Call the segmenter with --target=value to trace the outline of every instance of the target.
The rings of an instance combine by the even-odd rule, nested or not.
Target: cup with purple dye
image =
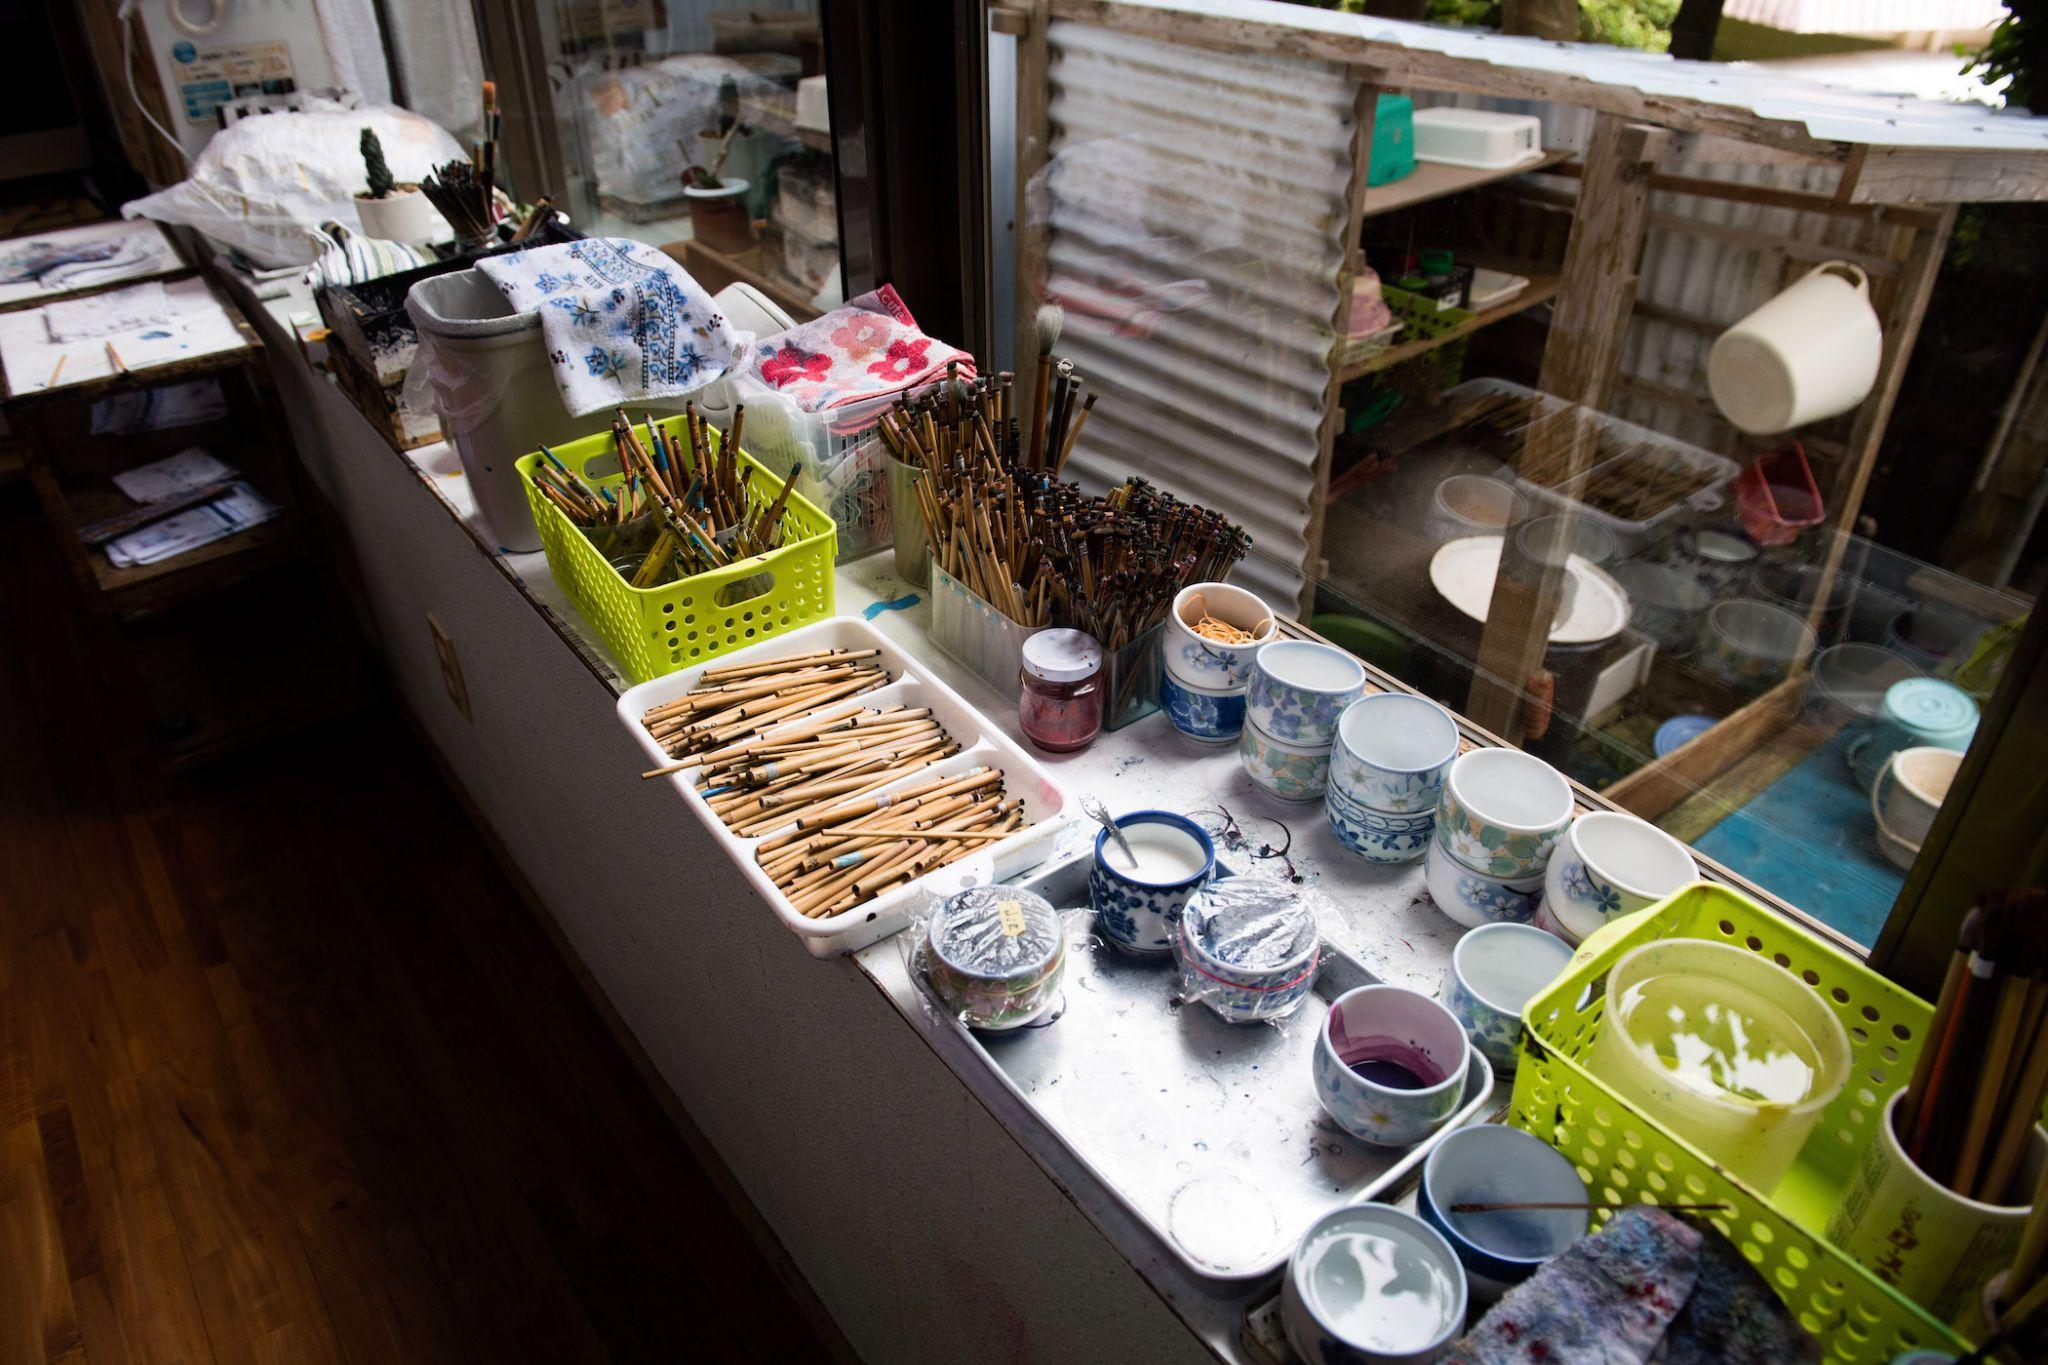
[[[1441,1003],[1416,991],[1378,983],[1353,989],[1334,1000],[1324,1020],[1313,1059],[1316,1094],[1325,1111],[1344,1131],[1368,1144],[1385,1147],[1407,1146],[1423,1140],[1445,1124],[1463,1102],[1471,1048],[1462,1025]]]

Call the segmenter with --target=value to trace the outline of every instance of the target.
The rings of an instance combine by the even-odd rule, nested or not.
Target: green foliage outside
[[[1966,64],[1964,71],[1975,71],[1986,83],[2011,78],[2003,94],[2008,107],[2029,109],[2037,113],[2048,111],[2048,0],[2007,0],[2008,15],[1995,29],[1987,45]]]
[[[1659,52],[1669,49],[1669,29],[1680,7],[1680,0],[1579,0],[1579,38],[1583,40]],[[1427,17],[1432,21],[1463,26],[1500,27],[1502,7],[1498,0],[1431,0]],[[1316,7],[1354,13],[1363,12],[1363,0],[1294,0]]]

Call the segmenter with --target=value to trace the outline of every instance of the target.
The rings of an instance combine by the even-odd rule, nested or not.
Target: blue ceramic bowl
[[[1320,955],[1320,935],[1312,908],[1283,883],[1269,894],[1242,878],[1214,880],[1191,897],[1181,914],[1176,942],[1185,998],[1198,999],[1227,1023],[1245,1023],[1281,1018],[1293,1012],[1312,988]],[[1271,944],[1272,952],[1259,956]]]
[[[1541,899],[1544,876],[1513,881],[1500,879],[1475,871],[1456,860],[1445,847],[1441,825],[1425,852],[1425,882],[1432,900],[1447,917],[1471,929],[1492,923],[1525,923],[1534,918]]]
[[[1337,725],[1332,754],[1331,788],[1359,806],[1381,813],[1410,814],[1433,812],[1446,774],[1459,752],[1459,727],[1448,711],[1426,698],[1386,691],[1361,697],[1343,712]]]
[[[1326,814],[1332,831],[1346,848],[1369,861],[1390,864],[1409,863],[1423,856],[1436,824],[1433,808],[1410,814],[1386,814],[1357,804],[1338,791],[1333,770],[1331,784],[1326,793]]]
[[[1183,682],[1170,673],[1162,673],[1160,680],[1161,706],[1173,727],[1182,734],[1200,743],[1222,745],[1236,740],[1243,729],[1246,711],[1245,689],[1226,690],[1197,687]]]
[[[1288,744],[1327,749],[1332,742],[1340,715],[1362,692],[1366,678],[1363,667],[1349,654],[1332,646],[1309,641],[1275,641],[1261,646],[1254,660],[1247,698],[1248,719],[1273,738]]]
[[[1274,796],[1286,801],[1307,802],[1322,798],[1327,788],[1330,756],[1328,746],[1314,747],[1286,743],[1266,733],[1248,715],[1239,740],[1240,759],[1245,770],[1259,786]]]
[[[1405,1147],[1428,1137],[1449,1120],[1464,1098],[1471,1048],[1461,1024],[1439,1001],[1404,987],[1380,984],[1355,988],[1334,1000],[1324,1020],[1313,1056],[1313,1072],[1318,1100],[1331,1119],[1349,1135],[1374,1146]],[[1393,1060],[1429,1083],[1417,1088],[1395,1087],[1354,1070],[1353,1064]]]
[[[1313,1222],[1297,1245],[1282,1280],[1281,1317],[1284,1332],[1298,1359],[1318,1365],[1426,1365],[1439,1359],[1465,1329],[1469,1295],[1468,1278],[1450,1242],[1414,1214],[1383,1204],[1368,1203],[1335,1208]]]
[[[1122,950],[1143,956],[1163,956],[1171,952],[1176,924],[1188,899],[1213,876],[1215,866],[1213,845],[1207,833],[1190,819],[1172,812],[1139,811],[1116,818],[1127,835],[1146,826],[1165,826],[1190,839],[1202,860],[1200,871],[1168,881],[1144,881],[1105,860],[1105,847],[1112,837],[1106,828],[1097,833],[1089,882],[1090,902],[1103,937]]]
[[[1589,1193],[1569,1160],[1535,1135],[1501,1125],[1481,1123],[1446,1135],[1426,1159],[1416,1201],[1423,1219],[1444,1237],[1479,1289],[1504,1288],[1521,1282],[1588,1233],[1590,1212],[1584,1209],[1531,1209],[1454,1213],[1451,1206],[1467,1203],[1586,1201]]]
[[[1529,924],[1497,923],[1477,928],[1462,936],[1454,947],[1441,992],[1443,1003],[1461,1023],[1474,1047],[1487,1057],[1497,1076],[1513,1073],[1517,1066],[1523,1004],[1554,982],[1568,967],[1574,950],[1561,939]]]

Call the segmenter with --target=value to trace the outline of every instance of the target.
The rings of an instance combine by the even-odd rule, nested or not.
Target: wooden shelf
[[[1369,218],[1409,208],[1438,199],[1461,193],[1512,177],[1542,171],[1570,159],[1571,152],[1546,149],[1540,158],[1511,167],[1478,169],[1418,160],[1415,170],[1408,176],[1385,185],[1369,187],[1365,193],[1363,216]]]
[[[799,324],[821,315],[810,303],[811,294],[762,262],[758,245],[739,255],[716,251],[694,238],[665,245],[662,250],[676,260],[712,294],[736,281],[748,283],[775,302]]]
[[[298,538],[291,509],[287,506],[272,520],[169,559],[148,565],[117,567],[107,557],[104,546],[86,547],[85,555],[97,587],[118,608],[161,607],[233,581],[240,577],[299,556]],[[77,526],[135,508],[133,503],[110,487],[65,488],[62,495],[73,526]]]
[[[1339,381],[1345,382],[1379,372],[1413,359],[1550,300],[1558,292],[1559,278],[1555,272],[1522,268],[1515,271],[1529,275],[1530,284],[1511,299],[1475,314],[1464,322],[1434,336],[1396,344],[1377,354],[1340,366]]]

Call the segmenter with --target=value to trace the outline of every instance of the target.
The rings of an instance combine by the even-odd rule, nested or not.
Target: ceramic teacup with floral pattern
[[[1541,877],[1574,812],[1574,797],[1569,783],[1547,763],[1518,749],[1484,748],[1461,753],[1448,770],[1438,806],[1437,839],[1456,860],[1473,871],[1507,882]]]
[[[1546,910],[1571,939],[1582,940],[1609,921],[1641,910],[1696,880],[1700,872],[1688,849],[1672,836],[1631,814],[1601,811],[1577,817],[1547,868],[1544,891]]]
[[[1434,831],[1435,817],[1431,810],[1407,814],[1392,814],[1371,810],[1350,800],[1336,787],[1334,776],[1325,797],[1326,816],[1332,831],[1346,848],[1369,861],[1390,864],[1408,863],[1422,857]]]
[[[1192,688],[1242,692],[1248,685],[1254,659],[1260,647],[1273,640],[1278,621],[1262,599],[1247,590],[1215,581],[1190,585],[1177,594],[1169,612],[1162,640],[1162,657],[1167,675]],[[1251,634],[1251,641],[1244,644],[1225,643],[1196,634],[1196,627],[1208,617]]]
[[[1119,816],[1116,821],[1139,860],[1134,868],[1106,828],[1097,832],[1089,881],[1090,904],[1103,937],[1122,950],[1142,956],[1164,956],[1171,953],[1177,921],[1188,899],[1215,873],[1214,847],[1207,832],[1187,817],[1171,812],[1147,810]]]
[[[1528,924],[1497,923],[1483,926],[1463,935],[1454,947],[1441,990],[1442,1001],[1463,1026],[1471,1043],[1486,1057],[1498,1076],[1516,1069],[1522,1006],[1552,983],[1569,967],[1573,949],[1562,940]]]
[[[1425,881],[1431,900],[1450,920],[1471,929],[1494,923],[1526,923],[1533,920],[1541,906],[1543,877],[1515,880],[1496,878],[1474,871],[1451,855],[1439,835],[1431,840],[1425,854]]]
[[[1463,1026],[1441,1003],[1406,987],[1377,984],[1356,988],[1336,998],[1325,1017],[1313,1057],[1313,1071],[1318,1101],[1341,1129],[1360,1140],[1376,1146],[1407,1146],[1428,1137],[1450,1119],[1464,1098],[1471,1049]]]
[[[1199,743],[1221,745],[1237,740],[1244,725],[1245,711],[1245,692],[1243,688],[1229,689],[1203,687],[1191,684],[1169,671],[1160,677],[1161,708],[1176,731]]]
[[[1331,790],[1372,811],[1394,814],[1432,813],[1441,793],[1443,778],[1459,752],[1460,736],[1455,719],[1441,706],[1427,698],[1399,692],[1381,692],[1360,697],[1341,714],[1332,746]]]
[[[1248,715],[1238,742],[1242,766],[1257,784],[1273,796],[1289,801],[1308,802],[1323,798],[1327,787],[1330,757],[1329,745],[1309,746],[1288,743],[1268,734]]]
[[[1335,647],[1311,641],[1287,640],[1262,645],[1254,658],[1247,698],[1247,718],[1271,737],[1286,744],[1327,749],[1333,741],[1339,716],[1365,689],[1364,667],[1351,655]]]

